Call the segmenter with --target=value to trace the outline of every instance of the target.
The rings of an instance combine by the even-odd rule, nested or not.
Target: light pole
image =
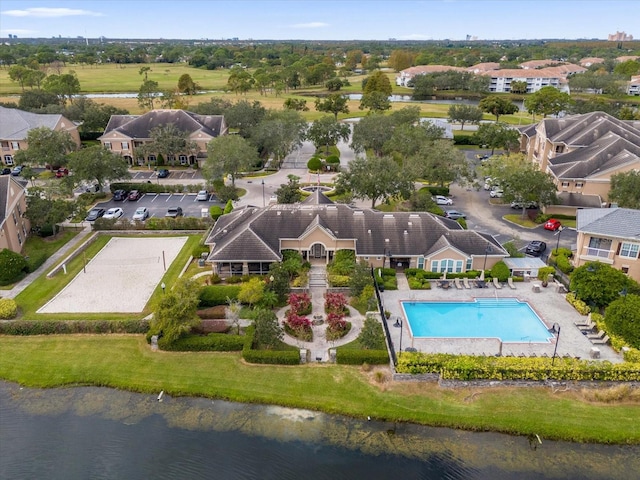
[[[552,359],[552,367],[554,364],[555,360],[558,346],[561,328],[559,324],[558,323],[554,323],[551,329],[551,332],[556,334],[557,335],[556,342]]]
[[[559,244],[560,239],[560,235],[563,229],[562,225],[561,227],[560,225],[557,231],[557,240],[556,251],[556,255],[558,254]]]
[[[486,269],[487,258],[488,254],[493,252],[491,245],[487,245],[485,249],[485,254],[484,258],[483,271],[483,273]]]
[[[385,267],[385,257],[388,257],[389,261],[389,268],[391,268],[391,260],[392,254],[390,250],[389,250],[385,247],[384,251],[383,262],[383,270]]]
[[[262,193],[263,207],[265,207],[265,183],[263,178],[261,182],[262,186]]]
[[[399,354],[402,350],[402,345],[403,325],[403,320],[398,317],[395,322],[394,327],[400,328],[400,335],[399,348],[398,352]]]
[[[164,295],[165,291],[166,286],[164,282],[161,283],[161,287]]]

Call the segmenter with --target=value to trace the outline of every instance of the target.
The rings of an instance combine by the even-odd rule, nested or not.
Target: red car
[[[128,200],[131,201],[137,201],[141,196],[140,192],[137,190],[132,190],[128,195]]]
[[[60,168],[56,171],[55,176],[58,178],[60,178],[68,175],[69,174],[69,170],[65,168]]]
[[[561,226],[561,222],[559,220],[551,218],[544,225],[544,229],[554,231],[558,230]]]

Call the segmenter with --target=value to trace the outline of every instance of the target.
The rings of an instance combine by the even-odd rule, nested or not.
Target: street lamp
[[[557,236],[556,254],[557,256],[559,247],[560,235],[561,233],[564,228],[565,227],[560,226],[559,227],[556,234]]]
[[[265,183],[263,178],[261,182],[262,186],[262,193],[263,207],[265,207]]]
[[[485,249],[485,254],[483,268],[483,273],[486,269],[487,258],[488,254],[493,252],[493,247],[492,249],[491,245],[487,245]]]
[[[161,287],[164,295],[165,291],[166,286],[164,282],[161,283]]]
[[[557,335],[556,342],[552,359],[552,367],[554,364],[558,346],[561,328],[559,324],[558,323],[554,323],[550,331],[556,334]]]
[[[398,352],[401,352],[402,350],[402,344],[403,324],[403,320],[398,317],[395,322],[394,327],[400,328],[400,337],[399,348]]]

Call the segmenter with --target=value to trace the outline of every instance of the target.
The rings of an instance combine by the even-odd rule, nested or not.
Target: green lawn
[[[490,430],[522,434],[539,434],[542,438],[605,443],[640,443],[640,405],[631,403],[600,404],[583,400],[580,393],[562,392],[553,393],[547,388],[530,388],[442,389],[431,383],[376,384],[372,375],[357,367],[333,365],[282,366],[248,365],[235,353],[186,353],[152,352],[141,335],[79,335],[66,336],[0,337],[0,378],[31,387],[55,387],[67,385],[98,385],[150,393],[156,393],[163,390],[170,395],[204,396],[235,401],[282,405],[377,419],[403,421],[473,430]]]
[[[114,320],[127,319],[133,317],[143,317],[151,313],[151,306],[155,300],[161,293],[161,287],[157,287],[144,310],[141,314],[117,314],[113,313],[103,314],[94,313],[90,314],[37,314],[37,310],[67,285],[82,269],[84,265],[104,247],[111,237],[107,235],[100,235],[86,250],[83,254],[77,255],[74,259],[67,263],[67,275],[61,271],[51,278],[47,278],[45,273],[33,282],[22,292],[15,299],[19,307],[21,320]],[[186,263],[194,246],[198,244],[202,237],[201,235],[189,235],[187,242],[167,271],[161,281],[170,287],[177,279],[180,272]],[[110,279],[105,279],[106,283]]]

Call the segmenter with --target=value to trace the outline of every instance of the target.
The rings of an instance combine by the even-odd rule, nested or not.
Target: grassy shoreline
[[[602,403],[588,392],[575,391],[553,392],[546,388],[509,388],[505,387],[445,389],[431,383],[403,382],[376,382],[374,373],[361,368],[336,365],[278,366],[250,365],[243,362],[240,354],[151,352],[143,337],[136,335],[79,335],[73,336],[0,337],[0,378],[26,386],[50,388],[79,385],[94,385],[147,393],[157,393],[163,389],[168,395],[218,398],[238,402],[271,404],[308,409],[350,416],[480,431],[492,431],[520,435],[536,434],[548,439],[593,443],[640,444],[640,405],[632,400]]]

